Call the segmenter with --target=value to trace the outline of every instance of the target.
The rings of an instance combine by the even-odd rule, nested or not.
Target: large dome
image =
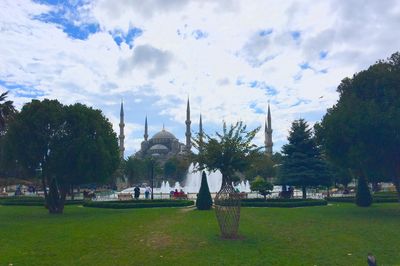
[[[169,132],[164,129],[163,130],[155,134],[152,138],[153,139],[176,139],[176,138],[173,134]]]

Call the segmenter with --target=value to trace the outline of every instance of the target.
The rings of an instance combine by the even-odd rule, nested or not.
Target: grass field
[[[400,203],[375,204],[370,208],[358,208],[348,203],[336,203],[328,206],[287,209],[279,208],[242,208],[240,231],[241,239],[233,241],[219,239],[219,230],[213,211],[198,211],[186,208],[125,209],[120,210],[108,209],[86,208],[78,206],[67,206],[63,215],[49,215],[43,207],[0,206],[0,227],[1,231],[0,254],[0,265],[95,265],[366,265],[367,252],[372,252],[376,257],[379,265],[400,265]]]

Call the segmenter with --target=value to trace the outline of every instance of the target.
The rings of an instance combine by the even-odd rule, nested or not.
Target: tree
[[[8,94],[8,90],[7,92],[0,94],[0,137],[4,135],[6,131],[8,122],[14,117],[17,112],[14,106],[12,101],[6,101],[6,100]]]
[[[339,100],[327,113],[322,120],[320,133],[323,147],[329,159],[342,166],[351,169],[358,178],[365,178],[369,181],[377,182],[379,180],[383,181],[391,178],[396,187],[400,199],[400,149],[397,149],[400,145],[400,95],[400,53],[395,53],[386,61],[382,60],[371,66],[366,70],[357,73],[351,78],[344,78],[338,88]]]
[[[273,185],[265,180],[263,177],[259,176],[257,176],[254,181],[251,182],[251,190],[254,191],[258,191],[259,193],[260,194],[264,196],[264,200],[266,200],[266,196],[270,194],[271,194],[271,190],[273,190]]]
[[[182,181],[186,175],[189,165],[189,161],[185,158],[176,157],[172,157],[165,162],[163,167],[164,171],[164,176],[168,178],[173,179],[177,181]]]
[[[196,201],[196,206],[198,210],[207,210],[211,209],[213,203],[209,189],[209,187],[207,181],[206,173],[203,170],[202,175],[202,179],[200,188]]]
[[[131,156],[125,161],[123,168],[123,171],[126,177],[128,178],[128,182],[129,186],[133,186],[135,183],[139,183],[144,180],[146,179],[146,166],[144,161],[139,158]]]
[[[276,176],[276,168],[274,163],[271,158],[272,157],[267,156],[264,152],[258,152],[254,154],[254,155],[250,165],[244,174],[248,180],[252,181],[255,177],[260,176],[265,179],[270,178]]]
[[[9,164],[5,164],[6,157],[6,153],[4,150],[4,136],[7,130],[9,124],[17,113],[12,101],[6,101],[7,96],[8,94],[8,90],[7,92],[0,94],[0,178],[9,175],[9,172],[16,173],[17,165],[12,166]],[[7,167],[9,171],[4,171]]]
[[[222,175],[223,184],[230,182],[233,175],[237,172],[243,172],[247,170],[260,148],[251,143],[259,129],[259,128],[249,131],[247,129],[243,122],[238,122],[234,125],[230,125],[229,130],[224,122],[222,134],[217,132],[216,133],[216,137],[212,137],[204,133],[201,139],[199,135],[193,140],[194,144],[194,147],[202,151],[192,157],[196,165],[197,170],[203,170],[207,169],[210,173],[219,169]]]
[[[217,219],[223,238],[228,238],[232,239],[237,238],[240,216],[240,197],[233,188],[231,182],[233,176],[238,172],[242,173],[247,170],[255,153],[260,149],[251,143],[259,128],[249,131],[247,129],[243,122],[239,122],[227,128],[225,122],[223,125],[223,133],[216,132],[216,138],[203,133],[198,134],[194,141],[194,147],[198,149],[199,153],[192,158],[196,164],[196,169],[201,170],[207,169],[210,172],[218,170],[222,173],[222,185],[214,200]]]
[[[81,104],[65,106],[54,100],[47,100],[40,101],[34,100],[24,106],[11,125],[6,135],[6,148],[12,162],[16,159],[31,178],[34,174],[36,169],[40,166],[42,170],[41,177],[48,209],[50,213],[62,213],[66,195],[71,186],[93,182],[106,182],[119,165],[119,153],[116,135],[113,131],[110,122],[102,115],[101,111],[93,109]],[[59,200],[53,200],[50,195],[59,197]],[[48,196],[46,186],[50,189]],[[57,189],[57,193],[51,190]],[[51,183],[54,178],[55,184]]]
[[[304,119],[294,120],[292,124],[288,139],[289,143],[283,146],[282,151],[283,155],[283,159],[279,174],[280,174],[280,183],[290,185],[302,187],[303,198],[306,199],[306,188],[321,185],[329,185],[331,177],[325,162],[321,157],[320,151],[318,149],[314,139],[313,140],[312,132],[307,123]]]

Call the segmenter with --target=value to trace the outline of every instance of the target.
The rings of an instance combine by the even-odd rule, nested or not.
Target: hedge
[[[310,201],[314,199],[308,199],[296,198],[292,199],[294,198],[267,198],[266,202],[293,202]],[[251,198],[249,199],[242,199],[241,202],[265,202],[264,198]]]
[[[45,202],[43,197],[13,196],[10,197],[0,198],[0,205],[4,205],[23,206],[44,206]],[[85,202],[82,200],[66,200],[65,205],[79,204],[83,204]]]
[[[103,202],[91,201],[86,202],[82,205],[85,207],[104,208],[120,209],[135,208],[143,208],[166,207],[181,207],[190,206],[194,205],[194,201],[184,200],[154,200],[152,201],[148,200],[146,201],[101,201]]]
[[[397,197],[381,196],[373,196],[373,202],[376,203],[386,203],[399,202],[398,198]],[[326,198],[327,201],[332,202],[342,202],[355,203],[355,197],[329,197],[331,198]]]
[[[310,199],[306,200],[296,199],[272,199],[274,200],[269,199],[266,201],[255,201],[243,200],[241,205],[243,206],[241,207],[273,207],[290,208],[297,207],[318,206],[323,206],[327,205],[327,201],[323,200],[316,200]]]

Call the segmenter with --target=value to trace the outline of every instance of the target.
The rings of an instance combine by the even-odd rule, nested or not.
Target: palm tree
[[[8,94],[8,90],[7,92],[0,94],[0,135],[2,135],[5,133],[6,129],[7,122],[13,117],[16,112],[16,110],[13,105],[13,102],[11,101],[6,101],[7,96]]]

